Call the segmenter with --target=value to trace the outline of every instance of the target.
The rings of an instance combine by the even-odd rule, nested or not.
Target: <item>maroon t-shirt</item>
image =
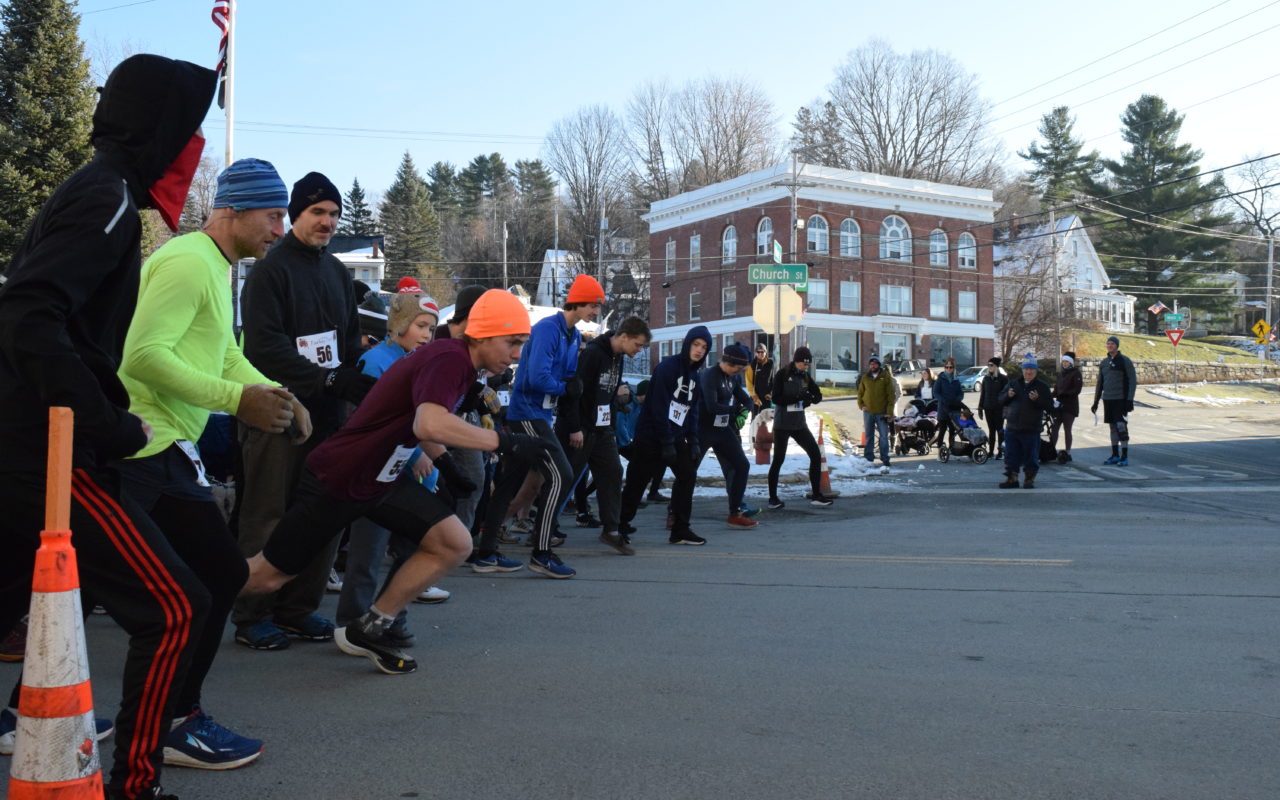
[[[362,501],[375,498],[391,489],[396,475],[404,464],[396,464],[406,453],[399,448],[410,450],[419,442],[412,429],[418,405],[433,402],[454,413],[478,375],[463,340],[449,339],[428,343],[395,362],[383,373],[360,405],[341,429],[316,448],[307,458],[306,465],[335,497],[344,500]]]

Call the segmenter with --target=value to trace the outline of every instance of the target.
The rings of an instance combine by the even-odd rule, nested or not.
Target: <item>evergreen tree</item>
[[[352,236],[370,236],[376,233],[376,222],[372,211],[367,203],[365,194],[359,183],[358,178],[354,178],[352,188],[344,198],[344,210],[338,230],[339,235]]]
[[[462,200],[457,172],[453,164],[446,162],[437,162],[428,170],[427,179],[431,202],[438,212],[444,213],[456,210],[461,206]]]
[[[459,174],[458,183],[464,211],[470,216],[478,213],[487,200],[501,203],[509,198],[512,188],[512,174],[505,161],[499,153],[476,156]]]
[[[532,204],[549,204],[554,197],[555,189],[555,182],[550,171],[541,160],[518,160],[514,166],[514,181],[515,189],[525,203]]]
[[[0,8],[0,146],[0,265],[7,265],[32,218],[58,185],[89,159],[94,92],[78,29],[79,17],[68,0],[11,0]]]
[[[380,220],[386,239],[386,278],[393,284],[406,275],[423,281],[429,278],[438,278],[441,268],[440,222],[431,204],[427,185],[418,172],[410,154],[406,151],[392,185],[387,191],[380,209]]]
[[[1101,170],[1097,150],[1082,154],[1083,142],[1071,135],[1075,119],[1070,116],[1066,106],[1058,106],[1042,117],[1039,130],[1045,145],[1033,141],[1026,152],[1019,152],[1019,156],[1034,163],[1028,176],[1041,195],[1043,209],[1070,201],[1076,193],[1084,189],[1086,180],[1097,176]]]
[[[1128,107],[1122,117],[1124,139],[1131,147],[1119,161],[1105,159],[1101,162],[1108,174],[1101,181],[1086,180],[1088,191],[1096,197],[1119,196],[1095,204],[1102,212],[1093,219],[1102,223],[1120,217],[1129,219],[1098,226],[1098,250],[1115,286],[1138,297],[1136,316],[1158,299],[1171,306],[1179,288],[1211,286],[1197,276],[1205,270],[1201,262],[1221,260],[1227,255],[1227,240],[1216,232],[1232,221],[1229,215],[1218,213],[1213,202],[1225,192],[1221,176],[1205,183],[1197,176],[1202,152],[1177,141],[1183,118],[1159,96],[1145,95]],[[1218,312],[1233,302],[1225,290],[1220,297],[1196,297],[1194,307]],[[1158,332],[1158,317],[1145,313],[1147,333]]]

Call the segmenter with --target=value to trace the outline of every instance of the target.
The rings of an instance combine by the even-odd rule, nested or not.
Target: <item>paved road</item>
[[[255,798],[975,798],[1274,799],[1280,786],[1280,510],[1274,477],[1280,469],[1280,411],[1275,406],[1220,410],[1150,408],[1135,415],[1133,462],[1127,473],[1100,467],[1105,433],[1084,428],[1073,467],[1045,469],[1039,490],[998,491],[999,466],[906,458],[866,496],[845,498],[829,509],[787,509],[750,533],[720,528],[721,501],[698,503],[695,528],[711,540],[705,548],[668,547],[655,507],[642,512],[637,557],[613,556],[588,535],[573,535],[563,554],[581,576],[561,582],[530,575],[478,576],[460,571],[443,584],[456,593],[445,606],[414,608],[421,672],[392,678],[328,645],[301,645],[280,653],[254,653],[226,643],[205,695],[209,712],[270,744],[260,763],[228,774],[171,770],[165,784],[182,797]],[[112,707],[123,639],[106,618],[92,618],[89,632],[99,708]]]

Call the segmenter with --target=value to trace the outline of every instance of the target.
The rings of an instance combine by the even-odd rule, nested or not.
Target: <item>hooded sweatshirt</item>
[[[563,394],[559,402],[559,425],[568,433],[588,431],[604,431],[612,429],[615,393],[621,380],[623,365],[623,354],[613,352],[611,341],[616,332],[608,331],[590,341],[580,352],[576,367],[576,375],[581,385],[581,392]]]
[[[107,80],[96,108],[91,138],[95,157],[57,188],[33,221],[8,268],[9,279],[0,294],[0,469],[41,469],[45,461],[49,406],[70,406],[75,414],[75,458],[77,463],[96,467],[138,451],[146,442],[139,420],[128,413],[129,397],[117,374],[125,336],[134,311],[140,275],[140,209],[152,206],[148,193],[194,136],[212,100],[217,76],[212,70],[154,55],[136,55],[122,62]]]
[[[705,353],[702,360],[693,363],[689,357],[694,339],[701,339],[709,345],[711,336],[706,326],[695,326],[686,333],[680,353],[663,359],[654,370],[636,429],[636,439],[666,445],[684,439],[695,445],[698,441],[698,391],[697,372],[705,360]]]

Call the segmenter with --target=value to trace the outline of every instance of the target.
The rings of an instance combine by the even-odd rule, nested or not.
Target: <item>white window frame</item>
[[[829,225],[821,215],[814,214],[808,219],[806,239],[808,252],[817,253],[828,253],[830,236]]]
[[[880,227],[879,256],[881,260],[890,260],[910,262],[912,258],[912,248],[911,231],[909,226],[904,219],[895,215],[890,215],[883,220]]]
[[[933,318],[947,319],[949,310],[949,294],[946,289],[932,288],[929,291],[929,316]]]
[[[828,310],[830,306],[829,280],[824,279],[816,279],[810,278],[808,282],[806,306],[810,309],[817,310]],[[820,287],[821,291],[817,292],[814,291],[815,287]],[[821,300],[815,299],[820,296]]]
[[[978,295],[976,291],[959,291],[957,294],[957,317],[960,320],[971,321],[976,321],[978,317]]]
[[[957,255],[958,255],[957,262],[959,267],[963,269],[976,269],[978,257],[977,245],[975,237],[971,234],[965,232],[960,235],[958,240]]]
[[[944,267],[948,266],[948,241],[946,233],[940,229],[936,229],[930,233],[930,243],[929,247],[930,253],[929,260],[931,266],[940,266]]]
[[[889,284],[880,284],[880,314],[895,316],[912,316],[912,287]]]
[[[664,325],[673,325],[677,324],[676,313],[677,313],[676,304],[676,299],[674,295],[668,295],[665,301],[664,318]]]
[[[861,313],[861,285],[860,281],[840,281],[840,310],[850,312]],[[851,291],[847,294],[852,294],[852,299],[847,298],[846,287],[851,287]]]
[[[690,271],[700,270],[701,252],[701,239],[700,234],[692,234],[689,239],[689,267]]]
[[[670,239],[666,242],[664,251],[665,267],[665,275],[674,275],[676,271],[675,267],[676,249],[676,242]]]
[[[697,289],[689,293],[688,297],[689,301],[688,306],[688,319],[690,322],[701,320],[701,293]]]
[[[756,227],[756,254],[759,256],[769,256],[773,238],[773,225],[770,217],[765,216],[761,218]]]
[[[729,225],[724,230],[721,241],[722,245],[722,264],[731,264],[737,259],[737,234],[735,226]]]
[[[844,257],[861,257],[861,232],[859,224],[850,217],[842,221],[840,231],[840,255]]]
[[[721,318],[727,318],[732,317],[737,315],[736,302],[736,286],[726,286],[721,288],[721,296],[722,305]]]

